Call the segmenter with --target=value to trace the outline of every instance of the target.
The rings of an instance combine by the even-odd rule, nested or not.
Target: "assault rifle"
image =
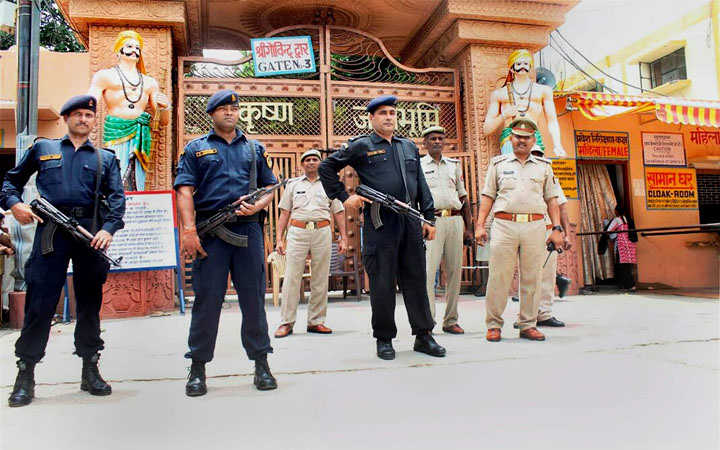
[[[54,206],[46,199],[41,197],[32,201],[30,205],[34,213],[41,217],[46,222],[48,227],[58,227],[80,242],[84,243],[93,252],[100,256],[107,262],[116,267],[120,267],[122,258],[114,259],[110,258],[104,251],[93,248],[90,244],[94,236],[90,232],[80,225],[77,220],[68,216]],[[43,248],[52,248],[52,242],[43,242]],[[51,232],[47,234],[51,240],[54,233]]]
[[[207,219],[201,222],[197,226],[197,233],[200,238],[211,235],[220,227],[225,223],[236,217],[235,213],[240,207],[243,202],[250,204],[254,204],[259,200],[275,191],[286,184],[287,180],[281,177],[280,182],[274,185],[259,188],[250,193],[248,196],[242,197],[234,202],[224,207]]]
[[[372,201],[371,210],[371,218],[374,228],[379,230],[383,225],[380,215],[380,207],[383,206],[398,214],[405,215],[434,227],[436,221],[425,219],[421,212],[413,208],[409,205],[396,199],[392,196],[378,191],[365,185],[360,184],[356,189],[355,193]]]

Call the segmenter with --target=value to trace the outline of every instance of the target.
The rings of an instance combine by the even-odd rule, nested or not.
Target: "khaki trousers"
[[[434,321],[435,319],[435,286],[436,273],[442,260],[444,260],[447,281],[446,294],[446,305],[443,323],[443,327],[449,327],[458,323],[457,305],[461,282],[461,273],[464,224],[462,216],[453,216],[449,217],[436,217],[436,236],[434,240],[426,242],[426,282],[428,297],[430,301],[430,310]]]
[[[308,326],[323,324],[326,317],[328,297],[329,270],[331,253],[331,230],[329,226],[312,230],[299,228],[291,225],[288,230],[287,236],[286,267],[281,293],[281,324],[294,324],[296,320],[297,310],[300,299],[300,287],[306,259],[309,251],[311,255],[311,294],[308,306]]]
[[[541,273],[537,288],[539,309],[537,320],[539,321],[551,319],[552,315],[552,308],[555,289],[555,284],[557,268],[558,256],[558,252],[552,252],[545,267],[541,269]],[[546,231],[546,239],[550,236],[551,231]]]
[[[520,330],[535,327],[538,313],[538,307],[536,291],[541,267],[544,261],[544,256],[546,252],[544,238],[546,229],[544,221],[537,221],[521,223],[496,218],[491,227],[489,274],[486,302],[486,325],[488,329],[497,328],[502,328],[504,322],[502,316],[507,304],[508,295],[513,277],[514,267],[519,255],[520,286],[520,309],[518,323]]]

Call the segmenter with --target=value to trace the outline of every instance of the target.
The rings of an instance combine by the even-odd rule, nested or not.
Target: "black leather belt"
[[[56,208],[60,210],[60,211],[69,216],[77,219],[82,218],[92,218],[93,214],[93,208],[89,207],[83,207],[79,206],[73,207],[67,207],[61,206]]]

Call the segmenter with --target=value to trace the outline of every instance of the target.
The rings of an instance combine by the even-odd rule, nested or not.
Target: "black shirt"
[[[410,205],[418,208],[428,220],[434,219],[434,206],[431,194],[420,165],[419,149],[411,140],[396,136],[392,136],[392,143],[373,132],[369,135],[360,136],[352,139],[340,150],[332,154],[320,164],[319,175],[327,195],[332,199],[336,198],[344,202],[349,196],[339,178],[338,173],[341,169],[349,165],[355,169],[358,174],[361,183],[382,192],[393,196],[401,201],[406,200],[406,191],[399,164],[404,164]]]

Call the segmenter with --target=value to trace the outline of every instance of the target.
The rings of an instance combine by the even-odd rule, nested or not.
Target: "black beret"
[[[384,95],[375,98],[369,102],[366,109],[368,113],[373,113],[379,107],[385,105],[396,106],[397,102],[397,97],[392,95]]]
[[[87,109],[96,112],[97,102],[96,97],[89,95],[78,95],[70,98],[62,107],[60,113],[62,115],[66,115],[77,109]]]
[[[226,89],[217,92],[211,96],[207,103],[206,112],[211,113],[217,108],[224,105],[231,104],[237,104],[239,101],[239,96],[234,90]]]

